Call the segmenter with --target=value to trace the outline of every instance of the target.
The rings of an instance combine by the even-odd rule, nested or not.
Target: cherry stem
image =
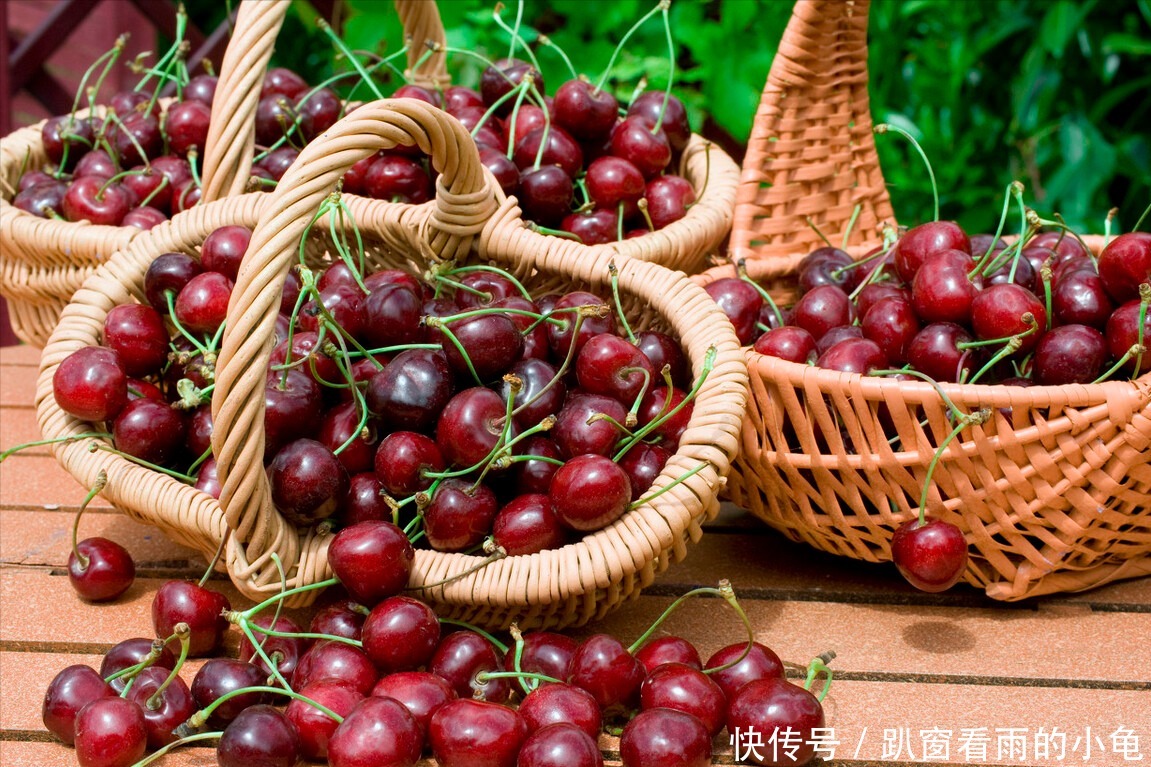
[[[383,95],[363,65],[342,39],[334,31],[324,18],[317,18],[317,24],[321,30],[330,40],[340,53],[345,56],[352,65],[363,81],[370,89],[377,100],[384,99]]]
[[[365,270],[365,251],[361,233],[351,212],[343,201],[339,192],[333,192],[320,207],[320,216],[335,210],[337,216],[328,216],[330,236],[341,259],[348,268],[361,291],[366,295],[370,292],[363,281],[362,275]],[[350,226],[356,241],[358,258],[358,265],[353,263],[353,258],[347,240],[347,230]]]
[[[146,767],[157,761],[172,750],[180,746],[204,740],[217,739],[223,735],[223,731],[211,731],[213,732],[195,733],[184,736],[173,742],[163,746],[134,764],[130,767]]]
[[[620,370],[620,373],[628,377],[637,373],[645,380],[636,396],[631,407],[628,412],[625,419],[625,425],[630,429],[634,429],[638,423],[638,411],[651,386],[651,374],[646,368],[640,367],[628,367]]]
[[[1131,231],[1139,231],[1146,220],[1151,213],[1151,203],[1144,210],[1135,224]]]
[[[675,415],[695,399],[714,367],[717,351],[716,347],[710,346],[705,354],[703,368],[689,393],[675,406],[661,416],[654,419],[629,437],[613,457],[613,461],[618,462],[632,447]]]
[[[978,411],[960,416],[956,425],[935,451],[926,471],[923,487],[920,498],[919,509],[918,526],[922,527],[926,522],[926,507],[932,477],[940,459],[951,443],[964,429],[973,424],[982,424],[991,418],[991,408],[983,408]]]
[[[130,683],[140,672],[154,664],[159,658],[167,644],[176,639],[177,635],[174,633],[165,639],[153,639],[148,653],[136,664],[120,670],[106,677],[105,682],[111,682],[117,679],[128,678]],[[126,691],[122,691],[121,696],[126,695]]]
[[[167,689],[178,675],[180,670],[187,659],[190,647],[190,628],[186,622],[179,622],[174,627],[174,634],[180,643],[180,651],[177,661],[164,681],[145,702],[145,706],[150,710],[155,711],[160,707],[163,692]]]
[[[705,673],[714,673],[741,661],[746,655],[754,641],[754,628],[737,598],[729,580],[721,579],[716,587],[701,587],[687,592],[675,600],[628,649],[628,654],[633,654],[646,643],[660,626],[689,598],[704,595],[717,596],[723,599],[731,606],[743,623],[748,633],[748,645],[743,654],[731,664],[704,672]]]
[[[1022,196],[1024,188],[1020,182],[1014,181],[1007,186],[1002,213],[996,232],[985,252],[979,256],[968,277],[973,277],[980,274],[986,276],[998,269],[1009,259],[1013,259],[1011,277],[1013,281],[1015,267],[1023,246],[1033,232],[1029,232],[1026,216],[1026,208]],[[997,256],[994,251],[1005,226],[1011,198],[1015,199],[1019,206],[1022,220],[1019,239]]]
[[[1004,230],[1010,206],[1010,202],[1014,198],[1018,199],[1015,194],[1015,189],[1017,185],[1022,193],[1022,184],[1016,180],[1008,184],[1005,191],[1001,215],[995,233],[989,243],[987,250],[979,256],[977,263],[983,263],[986,259],[990,257]]]
[[[1114,365],[1098,377],[1093,383],[1100,383],[1110,379],[1124,367],[1132,358],[1145,352],[1147,348],[1140,343],[1136,343],[1129,347],[1123,355],[1116,361]],[[1138,370],[1138,362],[1135,370]],[[1132,375],[1133,378],[1138,376]]]
[[[831,248],[835,247],[830,240],[816,224],[810,216],[805,216],[805,221],[808,225],[827,246]]]
[[[878,370],[872,371],[871,375],[876,376],[888,376],[900,374],[906,374],[920,379],[930,384],[936,391],[949,410],[952,418],[958,418],[964,415],[955,404],[937,381],[921,371],[909,367],[904,369]]]
[[[775,301],[763,287],[749,277],[746,270],[746,259],[739,259],[736,263],[736,268],[739,278],[747,282],[754,287],[771,309],[779,325],[785,324],[782,313]]]
[[[12,447],[0,453],[0,462],[18,452],[29,448],[54,444],[67,443],[91,438],[104,439],[112,439],[114,435],[104,432],[86,432],[84,433],[62,437],[38,440],[20,444]]]
[[[1009,338],[1004,346],[991,357],[966,383],[972,384],[977,383],[983,375],[994,368],[1001,360],[1018,352],[1022,344],[1022,337],[1034,331],[1025,331],[1017,336]],[[1034,329],[1037,330],[1037,324]]]
[[[1029,225],[1037,229],[1041,227],[1051,227],[1057,229],[1065,235],[1069,234],[1076,240],[1088,255],[1093,265],[1097,266],[1097,256],[1077,232],[1067,225],[1057,212],[1053,221],[1041,218],[1033,209],[1027,209],[1025,214]]]
[[[289,687],[281,688],[261,685],[240,688],[230,691],[213,701],[209,705],[193,714],[190,718],[176,729],[177,735],[186,732],[194,732],[205,723],[217,708],[236,696],[252,693],[260,693],[282,695],[301,701],[313,707],[338,723],[343,723],[343,717],[330,709],[314,700],[294,691]]]
[[[191,476],[157,464],[119,450],[114,447],[93,441],[88,448],[89,452],[95,452],[101,450],[117,455],[133,463],[181,481],[192,486],[196,481],[196,477]]]
[[[629,340],[633,345],[637,343],[637,339],[627,319],[624,311],[622,305],[619,288],[619,276],[618,269],[613,259],[608,266],[610,277],[610,283],[614,302],[617,314]]]
[[[541,45],[547,47],[557,53],[565,64],[569,72],[571,79],[582,79],[587,82],[587,78],[578,74],[566,52],[548,36],[542,33],[537,35],[537,42]]]
[[[474,677],[475,681],[482,684],[494,679],[509,678],[524,680],[531,680],[538,683],[542,682],[544,683],[561,684],[565,681],[548,675],[536,672],[527,672],[519,670],[512,671],[480,671]]]
[[[499,640],[492,634],[476,626],[461,620],[441,617],[438,621],[443,625],[448,625],[455,626],[470,630],[486,639],[490,643],[502,654],[506,654],[509,649],[507,645]]]
[[[910,142],[922,159],[926,167],[931,182],[934,204],[934,221],[939,221],[940,215],[939,192],[932,166],[926,154],[920,145],[910,133],[899,127],[890,124],[882,123],[874,126],[874,132],[878,134],[889,132],[894,132],[902,136]]]
[[[850,236],[854,228],[857,223],[862,211],[862,204],[856,204],[853,209],[852,215],[849,220],[844,232],[842,240],[842,249],[846,250],[849,242]]]
[[[253,631],[267,637],[293,638],[335,641],[359,648],[363,646],[361,641],[341,636],[314,632],[285,632],[253,623],[249,621],[249,625]],[[242,619],[242,614],[233,610],[225,616],[230,622],[237,623]]]
[[[250,618],[269,606],[282,601],[289,597],[293,596],[313,590],[339,585],[341,581],[335,577],[314,583],[296,587],[281,592],[267,599],[243,612],[245,618]]]
[[[413,592],[421,592],[448,585],[471,575],[487,566],[508,556],[507,552],[503,547],[496,545],[492,539],[488,537],[482,545],[486,555],[481,561],[458,573],[436,582],[417,586],[406,587],[404,591]],[[507,652],[505,647],[501,652]]]
[[[531,294],[524,286],[521,281],[512,274],[506,270],[496,266],[488,264],[479,264],[475,265],[457,267],[445,272],[445,274],[454,275],[479,272],[496,274],[508,280],[520,293],[527,300],[533,300]]]
[[[1020,319],[1029,326],[1028,329],[1016,334],[1010,336],[990,339],[956,342],[957,349],[962,350],[991,346],[1010,342],[1013,339],[1021,339],[1038,332],[1039,328],[1038,322],[1032,312],[1025,312]]]
[[[198,585],[204,588],[215,569],[217,564],[222,556],[228,538],[231,532],[228,529],[222,537],[220,542],[212,558],[200,579]]]
[[[161,174],[161,179],[159,184],[139,203],[138,207],[146,207],[159,193],[170,185],[170,182],[167,176]]]
[[[161,79],[154,93],[153,104],[163,81],[168,79],[172,64],[182,51],[187,51],[184,42],[188,18],[182,4],[180,4],[177,10],[174,40],[172,44],[165,53],[152,67],[148,69],[145,75],[133,89],[138,92],[143,90],[144,86],[155,76]]]
[[[710,463],[705,462],[677,477],[670,483],[649,495],[640,498],[629,504],[628,509],[629,511],[639,507],[652,501],[673,488],[699,473],[710,465]]]
[[[93,107],[96,94],[102,85],[104,80],[122,53],[129,38],[129,34],[121,34],[114,43],[113,47],[99,56],[85,72],[77,89],[72,108],[69,114],[70,118],[78,109],[82,94],[87,94],[89,98],[89,107]],[[96,85],[90,88],[87,85],[88,80],[100,65],[104,66],[97,79]]]
[[[81,553],[78,548],[78,531],[80,519],[85,510],[94,497],[102,491],[107,483],[107,475],[105,469],[100,469],[93,485],[82,502],[73,522],[72,533],[72,548],[82,571],[86,571],[89,564],[89,558]]]
[[[597,83],[594,91],[597,95],[603,88],[619,54],[630,39],[642,25],[656,14],[662,11],[666,12],[666,7],[670,0],[662,0],[648,12],[627,31],[615,48],[609,60],[608,64]]]
[[[257,641],[251,624],[247,619],[242,616],[238,624],[241,630],[252,646],[255,654],[263,661],[270,670],[272,677],[280,683],[284,689],[290,690],[291,686],[278,668],[278,664],[271,659],[262,647],[262,642]]]
[[[837,655],[832,649],[813,659],[808,665],[806,678],[803,685],[804,689],[810,691],[818,675],[823,674],[825,678],[825,683],[821,692],[817,697],[818,702],[822,703],[830,689],[833,677],[832,671],[828,665]]]
[[[508,59],[513,58],[517,43],[523,48],[533,67],[540,71],[539,65],[534,53],[520,34],[520,29],[522,25],[523,3],[521,0],[517,4],[517,14],[514,28],[509,28],[503,20],[501,15],[504,7],[502,3],[497,3],[493,11],[493,18],[496,24],[510,35],[509,52]]]

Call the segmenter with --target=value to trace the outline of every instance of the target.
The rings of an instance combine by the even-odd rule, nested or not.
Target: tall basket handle
[[[202,178],[202,199],[209,201],[244,193],[254,156],[255,134],[255,116],[264,77],[280,30],[292,0],[242,0],[238,11],[234,30],[221,66],[205,150]],[[415,84],[442,88],[448,81],[444,51],[445,34],[435,0],[395,0],[396,11],[403,25],[408,59],[408,75]]]
[[[867,33],[869,0],[797,0],[768,76],[749,139],[736,200],[730,251],[734,259],[766,259],[806,252],[823,243],[811,224],[838,245],[858,206],[860,210],[849,244],[864,247],[881,243],[881,225],[896,223],[873,140],[868,92]]]
[[[388,215],[409,216],[400,223],[436,257],[450,260],[467,254],[474,239],[493,216],[497,203],[494,180],[482,165],[472,137],[461,124],[442,110],[414,99],[387,99],[366,104],[352,112],[304,149],[273,192],[254,231],[232,293],[212,397],[213,430],[212,445],[222,485],[220,500],[231,534],[227,554],[230,574],[248,592],[279,589],[280,579],[269,554],[276,552],[289,573],[297,566],[297,579],[309,580],[306,574],[323,562],[299,563],[302,547],[298,531],[274,508],[263,463],[264,445],[265,380],[284,279],[298,256],[298,245],[319,206],[353,164],[381,150],[416,145],[429,157],[438,174],[436,200],[422,220],[417,215],[429,207],[387,204]]]

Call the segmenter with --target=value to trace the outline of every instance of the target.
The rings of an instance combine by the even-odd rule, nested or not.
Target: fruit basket
[[[16,130],[4,139],[0,154],[0,292],[7,298],[11,323],[17,336],[26,343],[42,347],[56,323],[61,309],[87,276],[113,252],[126,247],[142,230],[133,226],[117,226],[39,217],[13,206],[18,182],[25,169],[43,167],[48,161],[41,131],[47,121]],[[261,84],[288,3],[270,3],[247,0],[241,3],[216,86],[200,177],[201,201],[213,201],[246,193],[253,160],[253,123]],[[398,0],[396,5],[407,34],[418,39],[434,39],[440,21],[434,4]],[[433,83],[436,71],[442,71],[442,57],[431,57],[421,64],[417,75]],[[76,116],[86,118],[89,110],[80,110]],[[162,99],[165,110],[173,100]],[[419,54],[413,51],[412,64]]]
[[[749,346],[744,348],[753,393],[725,496],[792,538],[831,553],[872,562],[890,561],[892,532],[919,514],[920,498],[933,457],[939,452],[925,512],[961,528],[970,554],[962,579],[1000,601],[1083,590],[1112,581],[1151,574],[1151,377],[1082,384],[1017,386],[941,383],[844,373],[761,354]],[[860,212],[847,249],[857,259],[882,243],[881,225],[896,225],[875,153],[867,99],[867,2],[798,1],[766,83],[744,165],[729,250],[734,263],[743,258],[748,277],[764,286],[782,307],[798,296],[797,269],[808,252],[823,245],[806,221],[810,215],[833,242],[843,235],[856,208]],[[952,443],[940,448],[955,424],[940,391],[964,414],[986,409],[987,419],[960,431]],[[733,265],[716,267],[695,278],[702,285],[737,274]],[[1085,237],[1097,255],[1104,238]]]
[[[224,542],[221,564],[241,591],[256,599],[281,589],[277,558],[286,570],[289,587],[315,583],[331,574],[324,554],[332,537],[322,526],[296,528],[272,505],[264,463],[263,388],[283,278],[298,255],[300,239],[319,206],[351,164],[386,147],[416,145],[429,154],[440,175],[433,205],[396,205],[348,197],[372,267],[420,272],[435,260],[465,258],[475,242],[514,222],[514,210],[478,162],[472,139],[456,120],[418,100],[377,101],[356,109],[304,151],[273,194],[241,199],[226,216],[218,204],[201,206],[141,237],[101,266],[75,295],[43,353],[37,396],[38,419],[45,438],[74,438],[56,446],[57,457],[78,481],[90,488],[102,470],[108,478],[103,496],[133,517],[158,526],[176,540],[212,556]],[[696,376],[714,353],[714,366],[701,387],[681,442],[652,487],[668,491],[630,509],[611,525],[560,548],[499,559],[480,567],[482,557],[418,549],[410,585],[446,613],[485,626],[582,624],[633,597],[701,535],[701,523],[718,511],[717,491],[729,467],[746,401],[746,370],[731,327],[702,290],[683,275],[646,262],[624,259],[609,248],[592,248],[591,255],[531,250],[494,263],[520,276],[532,290],[569,289],[609,290],[611,261],[617,266],[622,305],[636,328],[660,327],[676,334]],[[61,361],[78,348],[98,343],[110,307],[142,296],[142,280],[151,260],[166,249],[191,251],[220,223],[256,225],[230,304],[212,392],[213,448],[222,484],[219,501],[179,481],[103,450],[90,450],[92,440],[77,438],[92,426],[62,412],[53,395],[53,376]],[[316,240],[309,257],[314,265],[325,262],[322,241]],[[300,604],[316,596],[313,590],[301,596]]]

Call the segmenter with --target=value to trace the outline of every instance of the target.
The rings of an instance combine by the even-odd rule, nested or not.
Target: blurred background
[[[1044,215],[1058,214],[1083,231],[1100,232],[1109,209],[1118,208],[1117,230],[1130,229],[1151,202],[1151,0],[871,0],[869,26],[871,107],[874,121],[896,124],[915,136],[935,167],[943,215],[974,231],[994,230],[1007,184],[1016,178],[1025,184],[1027,202]],[[740,158],[773,56],[792,9],[791,0],[673,0],[669,14],[674,50],[674,90],[688,105],[694,128]],[[51,75],[65,89],[125,29],[133,32],[132,44],[143,51],[167,45],[162,19],[170,17],[174,0],[3,0],[4,108],[0,112],[6,131],[52,114],[42,101],[48,85],[41,75]],[[439,0],[450,48],[449,67],[457,84],[477,84],[483,61],[508,55],[511,27],[520,12],[520,34],[532,45],[551,91],[570,75],[560,48],[577,71],[597,81],[603,76],[619,40],[656,4],[645,0],[509,0],[497,23],[494,0]],[[348,68],[315,24],[320,15],[330,18],[353,49],[388,55],[403,48],[401,29],[389,0],[295,0],[273,63],[297,69],[313,83]],[[660,14],[655,14],[633,33],[606,75],[606,85],[626,100],[645,79],[649,90],[666,87],[671,58]],[[912,224],[932,218],[930,177],[908,142],[889,133],[876,139],[898,220]],[[237,0],[184,0],[193,28],[210,42],[216,29],[223,36]],[[19,60],[20,71],[10,65],[30,35],[53,18],[67,23],[42,62]],[[556,46],[538,45],[537,34],[544,33]],[[394,76],[384,91],[402,83]]]

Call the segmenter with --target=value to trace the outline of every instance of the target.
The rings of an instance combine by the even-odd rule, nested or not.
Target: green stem
[[[597,83],[595,89],[596,95],[603,89],[618,56],[633,35],[637,32],[639,28],[657,13],[665,12],[670,0],[660,0],[656,7],[652,9],[640,19],[627,31],[614,50],[605,69]]]
[[[619,288],[619,277],[618,270],[613,259],[608,266],[610,277],[610,282],[615,308],[621,324],[629,340],[632,344],[637,344],[637,339],[627,319],[624,311],[622,305]]]
[[[318,25],[323,33],[328,37],[333,44],[350,62],[363,81],[370,88],[377,101],[384,98],[382,93],[371,78],[370,74],[366,71],[362,64],[342,39],[338,36],[327,22],[322,17],[317,20]]]
[[[932,166],[926,154],[920,145],[911,134],[901,128],[893,125],[881,123],[874,127],[874,132],[878,134],[889,132],[894,132],[902,136],[910,142],[923,160],[930,178],[933,193],[934,213],[933,220],[938,222],[940,215],[939,192]]]
[[[507,645],[488,632],[478,627],[463,621],[455,619],[440,617],[439,622],[443,625],[448,625],[455,626],[470,630],[486,639],[489,642],[502,654],[506,654],[508,650]]]
[[[0,454],[0,463],[12,455],[22,450],[34,447],[78,441],[91,438],[112,440],[114,436],[110,433],[102,432],[87,432],[69,436],[38,440],[20,444],[7,449]]]
[[[642,497],[629,504],[628,509],[629,511],[639,507],[652,501],[693,476],[697,474],[710,465],[706,462],[700,464],[694,468],[679,476],[667,485],[647,496]]]
[[[990,409],[985,408],[973,413],[961,415],[956,425],[935,451],[926,471],[919,506],[919,526],[926,524],[926,506],[932,477],[940,459],[950,444],[964,429],[973,424],[983,423],[991,417]]]
[[[835,651],[829,651],[824,653],[812,660],[808,667],[805,681],[803,685],[804,689],[810,691],[818,675],[822,673],[825,677],[825,683],[823,688],[817,698],[820,703],[822,703],[830,689],[833,675],[831,670],[828,665],[836,656]]]
[[[87,570],[90,559],[78,550],[78,533],[80,518],[91,501],[103,490],[107,483],[107,475],[104,469],[100,469],[93,485],[82,502],[73,522],[72,533],[72,549],[82,571]]]
[[[178,675],[179,671],[187,659],[190,647],[190,628],[187,623],[179,622],[174,626],[174,633],[180,643],[180,651],[177,661],[164,681],[145,702],[145,706],[150,710],[154,711],[158,709],[162,701],[161,698],[163,693]]]

